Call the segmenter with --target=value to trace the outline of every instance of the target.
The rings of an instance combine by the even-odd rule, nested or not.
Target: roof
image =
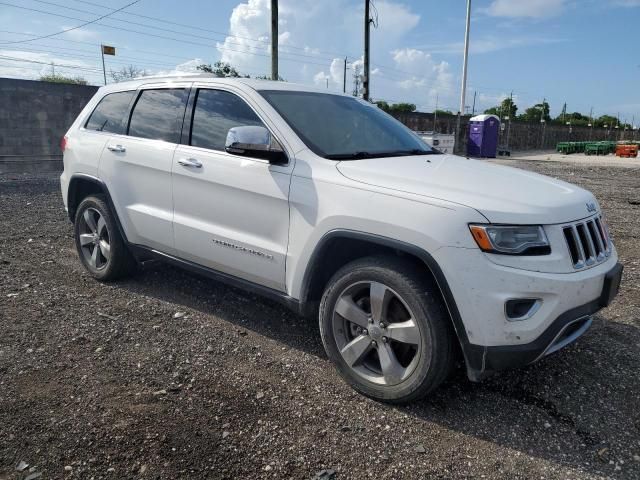
[[[476,121],[483,122],[491,118],[496,119],[494,120],[500,121],[499,117],[495,115],[489,114],[481,114],[483,115],[478,115],[471,118],[470,119],[469,121]]]
[[[180,74],[164,76],[147,76],[123,82],[110,84],[102,88],[108,90],[112,90],[117,91],[127,89],[137,88],[142,85],[151,83],[155,84],[165,82],[185,82],[196,81],[199,83],[210,83],[235,85],[242,84],[256,90],[282,90],[327,93],[341,95],[345,94],[336,91],[283,81],[276,81],[246,78],[240,77],[218,77],[212,74],[205,73],[203,74],[185,72],[184,74]]]

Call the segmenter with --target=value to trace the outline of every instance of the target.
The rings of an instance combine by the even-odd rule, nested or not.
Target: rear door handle
[[[119,152],[121,153],[126,151],[126,148],[123,146],[119,144],[117,145],[109,145],[107,146],[108,150],[112,151],[113,152]]]
[[[201,162],[194,158],[183,158],[178,160],[178,163],[183,166],[188,167],[200,168],[202,167],[202,163]]]

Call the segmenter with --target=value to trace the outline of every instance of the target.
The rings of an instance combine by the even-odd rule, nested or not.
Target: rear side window
[[[109,94],[102,98],[95,109],[90,116],[84,127],[89,130],[100,131],[119,134],[124,133],[125,120],[129,105],[136,91],[126,91]]]
[[[128,135],[143,138],[168,141],[177,144],[187,99],[187,89],[151,89],[142,91],[135,105],[129,122]]]
[[[230,128],[238,126],[263,126],[262,122],[246,102],[234,94],[225,91],[208,89],[200,89],[197,94],[193,118],[190,145],[215,150],[224,150],[227,133]]]

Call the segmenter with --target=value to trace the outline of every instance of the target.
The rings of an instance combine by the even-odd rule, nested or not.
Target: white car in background
[[[160,259],[277,299],[302,314],[317,316],[326,352],[346,381],[362,394],[388,402],[407,402],[424,396],[447,378],[458,352],[464,357],[469,378],[476,381],[499,369],[529,364],[573,342],[591,326],[591,315],[610,303],[618,288],[622,271],[600,207],[591,193],[573,185],[525,171],[441,154],[380,109],[359,99],[281,82],[189,76],[143,79],[101,87],[63,138],[64,172],[61,177],[63,199],[75,229],[75,240],[80,259],[90,274],[102,281],[116,280],[147,259]]]

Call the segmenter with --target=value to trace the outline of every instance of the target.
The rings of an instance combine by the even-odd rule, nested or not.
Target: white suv
[[[571,343],[589,328],[592,314],[609,304],[618,291],[622,271],[598,203],[590,193],[570,184],[528,172],[441,153],[425,144],[419,137],[377,107],[352,97],[281,82],[189,76],[166,78],[148,78],[101,88],[63,138],[64,172],[61,177],[63,199],[75,229],[76,246],[83,265],[97,280],[114,280],[145,259],[161,259],[282,301],[299,313],[319,316],[321,336],[328,355],[347,382],[367,396],[390,402],[407,402],[427,394],[446,378],[458,352],[463,354],[469,378],[476,381],[499,369],[529,364]]]

